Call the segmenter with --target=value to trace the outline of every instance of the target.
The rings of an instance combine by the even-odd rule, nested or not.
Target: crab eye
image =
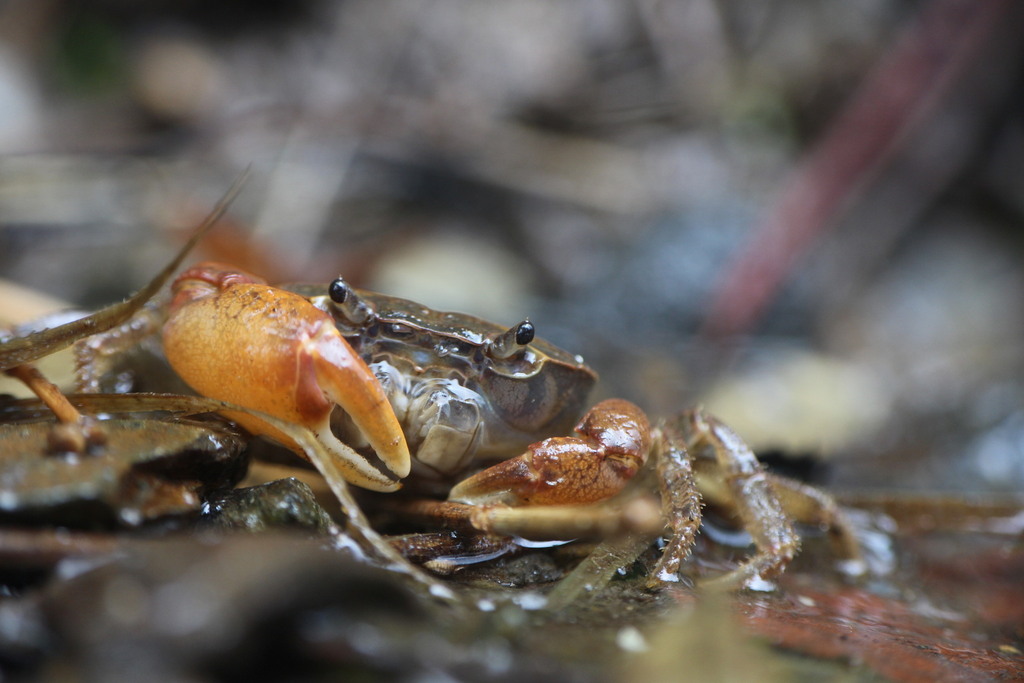
[[[532,323],[527,320],[520,323],[515,329],[515,341],[517,345],[524,346],[532,342],[535,336],[535,329]]]
[[[329,286],[328,291],[329,296],[335,304],[344,304],[351,292],[351,288],[349,286],[343,279],[339,277],[332,282]]]
[[[535,339],[535,326],[527,320],[524,321],[491,339],[488,344],[488,353],[492,358],[503,359],[509,358]]]
[[[347,321],[355,325],[362,325],[371,321],[376,317],[373,307],[361,298],[349,284],[340,277],[332,281],[328,288],[328,294],[336,310],[338,310]]]

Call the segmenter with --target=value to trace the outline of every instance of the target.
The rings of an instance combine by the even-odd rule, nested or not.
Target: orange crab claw
[[[550,438],[530,445],[525,453],[497,464],[462,481],[451,490],[448,500],[467,504],[540,505],[586,504],[603,500],[619,492],[645,462],[651,444],[650,425],[644,413],[636,405],[621,399],[608,399],[594,406],[575,428],[578,436]]]
[[[206,263],[187,270],[175,281],[169,319],[163,330],[164,352],[175,371],[199,394],[264,412],[311,429],[327,450],[336,456],[348,482],[372,490],[391,491],[401,487],[397,480],[408,475],[412,463],[404,434],[378,380],[338,332],[331,317],[298,295],[266,285],[261,279],[220,264]],[[392,476],[386,475],[336,437],[331,429],[331,416],[336,406],[346,411]],[[269,436],[304,456],[295,441],[251,414],[232,413],[227,416],[254,433]]]

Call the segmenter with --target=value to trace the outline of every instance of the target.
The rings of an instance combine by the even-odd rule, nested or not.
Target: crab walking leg
[[[79,340],[73,346],[75,365],[75,384],[77,393],[101,393],[101,382],[103,377],[110,374],[117,356],[137,346],[144,340],[157,335],[166,319],[166,307],[156,302],[149,301],[126,321],[110,329]]]
[[[702,583],[705,587],[729,589],[746,587],[757,580],[770,578],[780,573],[799,550],[800,541],[781,505],[771,480],[750,449],[733,431],[717,420],[697,410],[688,412],[682,417],[683,429],[686,434],[689,449],[698,466],[697,475],[706,498],[716,503],[712,486],[705,487],[701,475],[699,454],[701,449],[710,448],[714,454],[714,463],[725,485],[729,504],[742,521],[757,549],[752,557],[736,569],[720,577]]]
[[[847,563],[848,571],[858,572],[865,570],[861,548],[853,526],[834,498],[811,486],[781,477],[769,475],[776,493],[787,514],[795,520],[802,523],[816,526],[827,531],[834,552]]]
[[[381,503],[386,507],[403,515],[403,518],[431,525],[440,525],[457,531],[495,535],[514,536],[532,541],[572,540],[582,538],[603,538],[633,533],[658,534],[664,527],[660,510],[656,502],[649,496],[634,495],[626,499],[605,503],[554,506],[546,505],[515,507],[504,505],[478,505],[425,499],[393,500]]]
[[[467,504],[532,505],[563,505],[592,503],[604,500],[619,492],[646,461],[651,443],[651,428],[644,413],[635,405],[620,399],[608,399],[591,408],[575,428],[577,436],[550,438],[530,445],[525,453],[497,464],[462,481],[451,490],[448,500]]]
[[[412,465],[404,434],[378,380],[335,328],[332,318],[302,297],[265,284],[258,278],[218,264],[202,264],[183,273],[174,284],[170,315],[163,329],[164,350],[173,368],[197,393],[266,413],[313,430],[321,444],[333,455],[349,483],[379,491],[396,490],[401,484],[379,471],[331,432],[331,415],[336,406],[347,412],[394,478],[407,476]],[[302,450],[286,434],[254,416],[234,413],[227,416],[257,434],[270,436],[302,455]]]
[[[692,459],[687,451],[684,436],[675,425],[665,423],[658,429],[657,461],[657,480],[664,513],[670,533],[669,539],[656,566],[650,576],[649,585],[653,587],[661,582],[674,582],[679,580],[678,574],[682,561],[686,559],[692,549],[702,516],[702,499],[694,479]]]
[[[58,423],[49,432],[49,446],[52,451],[57,452],[67,451],[77,453],[85,453],[88,447],[97,447],[106,443],[107,437],[103,429],[92,416],[84,416],[70,402],[57,386],[45,378],[33,364],[22,364],[2,372],[22,382],[54,413]]]

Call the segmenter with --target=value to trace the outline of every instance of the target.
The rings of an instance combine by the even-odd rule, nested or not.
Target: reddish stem
[[[941,103],[961,78],[1014,3],[1009,0],[943,0],[929,3],[867,77],[827,132],[787,181],[776,204],[757,227],[717,289],[705,319],[704,333],[716,337],[746,333],[753,327],[793,269],[815,241],[901,151],[909,134]]]

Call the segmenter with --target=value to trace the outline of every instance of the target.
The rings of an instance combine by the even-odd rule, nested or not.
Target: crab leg
[[[586,538],[605,538],[629,533],[648,534],[660,532],[664,526],[660,508],[652,498],[642,495],[635,495],[614,504],[600,503],[577,505],[515,507],[504,505],[478,505],[424,499],[396,500],[384,505],[410,519],[469,533],[480,532],[491,535],[515,536],[532,541],[547,541]]]
[[[749,447],[730,429],[714,418],[694,409],[684,414],[680,421],[688,446],[698,466],[695,474],[707,500],[728,500],[750,535],[757,550],[751,558],[731,572],[703,583],[706,587],[730,589],[749,586],[761,579],[769,579],[780,573],[799,550],[800,540],[783,509],[771,479]],[[724,485],[724,496],[716,495],[713,479],[719,478]],[[698,458],[699,452],[706,447],[714,453],[714,460]],[[715,474],[707,477],[701,466],[704,462],[715,469]]]
[[[56,385],[46,379],[33,364],[21,364],[2,372],[22,382],[54,413],[58,424],[49,433],[49,448],[55,452],[85,453],[88,447],[98,447],[106,443],[106,434],[93,417],[83,416],[72,404]]]
[[[263,412],[312,429],[320,442],[335,458],[349,483],[375,490],[388,491],[400,488],[396,478],[406,477],[412,464],[403,432],[378,380],[336,329],[332,319],[300,296],[265,284],[258,278],[222,265],[206,263],[184,272],[175,283],[171,312],[163,332],[164,350],[174,370],[198,393]],[[331,430],[331,416],[336,406],[346,411],[392,476],[386,475],[336,437]],[[269,436],[301,454],[301,450],[289,437],[252,415],[233,413],[228,416],[256,434]]]
[[[821,529],[825,529],[835,554],[844,560],[846,571],[855,574],[866,570],[860,546],[854,527],[846,514],[831,496],[809,485],[777,476],[770,476],[774,491],[787,514],[794,520],[804,524],[814,525]]]
[[[499,463],[472,476],[453,487],[449,496],[450,501],[472,504],[535,505],[559,505],[591,503],[604,500],[619,492],[645,462],[651,445],[650,426],[643,412],[633,404],[621,399],[608,399],[592,407],[575,428],[577,436],[550,438],[530,445],[524,454]]]
[[[692,550],[702,517],[702,498],[694,480],[692,460],[687,449],[685,437],[674,424],[667,422],[662,424],[658,432],[657,481],[668,528],[672,530],[658,563],[651,574],[649,585],[654,586],[659,582],[674,582],[679,580],[680,566]]]

